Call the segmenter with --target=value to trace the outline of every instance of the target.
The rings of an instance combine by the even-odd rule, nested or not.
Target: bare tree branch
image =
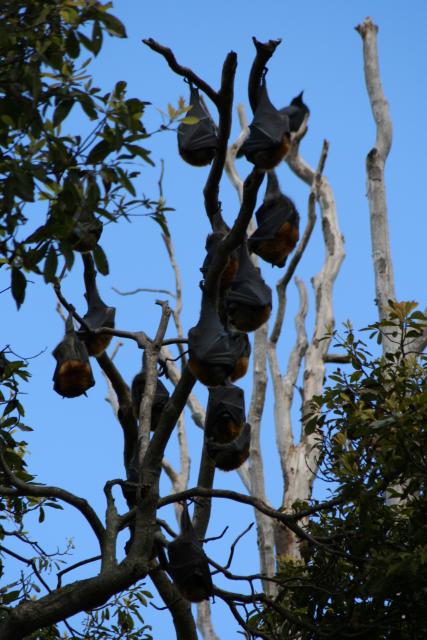
[[[375,278],[376,296],[380,319],[386,318],[387,314],[388,299],[395,299],[395,289],[389,235],[387,205],[384,174],[385,164],[392,144],[392,125],[387,102],[385,98],[381,82],[377,46],[377,36],[378,28],[372,21],[370,17],[355,28],[361,36],[363,41],[364,68],[366,85],[376,126],[376,138],[375,145],[368,154],[366,162],[368,199],[370,212],[372,249]],[[395,350],[392,344],[386,338],[383,342],[383,351]]]
[[[219,96],[217,92],[213,90],[208,83],[198,76],[189,68],[184,67],[178,63],[171,49],[162,45],[151,38],[143,39],[142,42],[154,51],[162,55],[165,59],[172,70],[177,74],[189,80],[193,84],[201,90],[218,106]]]
[[[0,446],[0,464],[6,476],[11,484],[16,490],[12,489],[5,492],[4,488],[0,488],[0,495],[12,495],[31,496],[45,498],[56,498],[74,507],[82,514],[89,524],[97,537],[101,550],[103,550],[105,530],[95,511],[86,500],[75,495],[61,488],[45,485],[27,483],[17,477],[9,467],[6,462],[3,450],[3,446]]]

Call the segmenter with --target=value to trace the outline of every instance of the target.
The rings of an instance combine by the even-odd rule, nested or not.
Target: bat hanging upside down
[[[178,149],[181,156],[190,165],[199,167],[210,164],[215,155],[218,145],[217,128],[211,116],[203,99],[198,90],[190,83],[190,109],[187,116],[197,118],[198,122],[193,124],[180,123],[177,131],[178,135]]]
[[[263,203],[256,213],[258,227],[248,241],[248,247],[251,252],[255,253],[267,262],[275,266],[283,267],[289,254],[294,250],[299,238],[299,214],[293,202],[281,192],[275,173],[273,171],[268,173],[268,184]]]
[[[73,398],[82,395],[95,384],[90,363],[87,349],[85,345],[77,336],[74,328],[72,315],[70,313],[65,323],[66,331],[64,338],[55,348],[52,353],[57,362],[53,377],[54,385],[54,390],[60,395],[64,397]]]
[[[267,171],[272,169],[282,161],[289,151],[291,142],[289,117],[275,108],[269,98],[264,74],[259,90],[257,104],[252,122],[249,126],[250,132],[249,136],[243,144],[238,153],[238,157],[245,155],[248,161],[252,163],[258,168]]]

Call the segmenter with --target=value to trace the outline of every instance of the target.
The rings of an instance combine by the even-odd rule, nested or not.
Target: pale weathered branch
[[[366,159],[367,181],[367,191],[370,213],[372,250],[375,278],[376,298],[380,319],[387,317],[388,300],[395,300],[395,289],[389,236],[387,204],[384,172],[385,164],[392,144],[392,125],[388,106],[381,82],[377,46],[377,36],[378,28],[372,21],[370,17],[355,28],[361,36],[363,41],[363,49],[365,80],[369,98],[376,126],[376,138],[375,145],[368,154]],[[395,350],[393,344],[385,338],[383,345],[383,351]]]
[[[228,148],[226,157],[225,170],[227,175],[237,192],[240,203],[243,199],[243,182],[235,166],[235,161],[239,150],[245,141],[249,134],[249,130],[248,123],[243,104],[238,104],[237,109],[241,130],[237,140]]]
[[[261,454],[260,441],[261,421],[264,410],[267,381],[266,358],[266,349],[268,334],[268,323],[266,323],[255,332],[253,351],[253,385],[249,416],[248,420],[251,425],[251,438],[249,464],[250,486],[250,491],[252,495],[261,500],[266,501],[263,460]],[[274,531],[272,522],[261,513],[255,512],[257,524],[257,536],[260,555],[261,572],[270,577],[275,574],[276,567],[274,547]],[[276,586],[271,583],[264,583],[264,587],[269,594],[273,596],[276,591]]]
[[[329,148],[328,142],[324,140],[321,153],[315,175],[311,185],[311,189],[308,202],[308,217],[306,226],[301,239],[291,259],[287,269],[283,277],[278,282],[276,287],[278,299],[278,308],[272,332],[270,338],[270,342],[274,344],[278,342],[283,325],[286,307],[286,289],[301,259],[310,239],[316,220],[315,202],[317,197],[317,193],[326,161]],[[294,142],[292,151],[294,154],[297,147]]]
[[[299,292],[300,302],[299,310],[295,319],[296,335],[295,345],[289,357],[287,371],[282,379],[275,345],[271,341],[268,346],[269,361],[274,393],[274,409],[277,443],[284,479],[290,472],[290,457],[294,444],[292,428],[291,410],[294,397],[294,391],[302,362],[308,346],[308,342],[305,325],[305,321],[308,309],[307,291],[302,280],[296,278],[295,281]]]
[[[151,410],[157,383],[157,365],[160,355],[162,343],[166,332],[171,311],[168,303],[159,301],[158,304],[162,307],[162,312],[157,332],[154,341],[146,346],[144,353],[144,365],[145,379],[144,390],[139,409],[138,457],[140,469],[148,446],[151,424]]]
[[[206,600],[199,603],[197,607],[197,626],[202,635],[203,640],[220,640],[215,631],[212,624],[210,602]]]
[[[320,203],[323,236],[326,252],[324,264],[320,272],[313,280],[316,306],[314,334],[308,347],[302,342],[295,352],[296,358],[294,365],[299,361],[299,349],[306,349],[303,382],[303,419],[309,410],[311,399],[322,391],[325,367],[324,356],[328,351],[330,340],[321,339],[333,328],[334,321],[332,305],[332,295],[333,285],[344,257],[343,240],[339,229],[333,192],[327,179],[321,175],[326,159],[328,146],[325,140],[317,170],[313,170],[300,156],[298,142],[294,142],[286,159],[287,164],[296,175],[310,186],[312,194],[309,203],[313,216],[314,198]],[[280,436],[282,450],[286,452],[286,458],[282,468],[285,474],[285,491],[283,508],[288,511],[296,500],[306,500],[310,498],[318,461],[317,436],[304,434],[303,429],[299,445],[292,444],[291,436],[292,432],[288,424],[286,433]],[[284,316],[283,301],[279,319],[273,330],[269,351],[272,372],[276,378],[274,386],[276,391],[280,392],[282,384],[276,358],[274,357],[275,343],[280,334],[280,318]],[[285,553],[296,558],[300,557],[298,541],[294,534],[288,531],[283,535],[277,535],[278,555]],[[276,419],[282,420],[282,412],[285,408],[283,397],[277,399]],[[291,377],[295,380],[295,371]],[[278,432],[282,425],[277,425]]]

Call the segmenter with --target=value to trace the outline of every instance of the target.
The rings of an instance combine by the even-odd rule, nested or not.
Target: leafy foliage
[[[280,608],[253,619],[266,630],[280,627],[282,638],[300,637],[305,638],[344,638],[409,639],[426,637],[427,631],[424,603],[427,595],[427,528],[426,524],[427,432],[427,358],[413,353],[411,346],[427,323],[427,317],[415,310],[415,303],[392,303],[389,320],[369,325],[370,336],[381,343],[385,336],[395,341],[396,351],[375,359],[348,324],[343,338],[336,337],[338,346],[345,350],[351,363],[350,371],[339,369],[329,377],[333,384],[315,402],[313,409],[319,431],[324,433],[321,468],[324,479],[331,483],[331,498],[337,500],[334,505],[321,510],[307,528],[318,544],[302,543],[307,563],[284,562],[279,573],[284,585],[276,604]]]
[[[73,266],[73,251],[87,251],[96,248],[104,223],[127,215],[130,209],[143,205],[153,207],[145,197],[139,197],[135,181],[140,172],[136,167],[138,162],[152,164],[148,150],[140,143],[148,137],[142,121],[146,102],[126,95],[126,82],[119,82],[106,95],[94,85],[88,71],[91,60],[101,49],[104,36],[127,37],[123,24],[109,12],[110,4],[91,0],[29,0],[25,3],[5,0],[0,7],[0,267],[10,266],[12,294],[19,308],[25,298],[26,272],[42,273],[46,282],[51,282],[55,276],[61,255],[68,269]],[[23,238],[22,227],[32,219],[43,219],[47,220],[32,233]],[[101,273],[108,273],[108,263],[98,250],[98,263],[102,263]],[[73,133],[73,114],[79,110],[79,134]],[[86,118],[87,136],[81,136],[82,119]]]

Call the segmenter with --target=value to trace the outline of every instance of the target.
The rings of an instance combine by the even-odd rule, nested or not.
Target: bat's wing
[[[228,385],[211,388],[209,392],[209,399],[207,408],[205,428],[211,434],[213,425],[219,420],[224,417],[231,417],[235,423],[239,424],[245,421],[245,403],[243,390],[235,385],[231,384],[226,384]]]
[[[302,97],[303,93],[302,91],[299,95],[294,98],[288,106],[284,108],[279,110],[282,115],[287,115],[289,119],[290,129],[292,133],[299,131],[304,122],[308,119],[310,112],[307,106],[303,101]]]
[[[60,364],[68,360],[72,360],[85,362],[89,362],[89,356],[85,344],[75,336],[66,335],[62,341],[58,344],[52,352],[52,354],[59,364]]]
[[[83,318],[90,328],[97,329],[101,327],[105,327],[114,328],[115,324],[115,316],[116,310],[114,307],[110,307],[102,303],[102,304],[94,306],[89,310]]]
[[[233,355],[230,348],[230,343],[229,336],[223,327],[220,331],[214,330],[207,330],[202,326],[197,326],[189,331],[188,336],[188,341],[189,349],[197,360],[213,365],[220,365],[232,369],[234,364]]]
[[[170,395],[168,390],[161,380],[157,377],[157,384],[155,393],[153,401],[153,406],[162,407],[168,402]]]
[[[132,402],[136,416],[138,416],[139,408],[145,387],[145,371],[143,370],[135,376],[132,382],[131,389]],[[157,383],[152,405],[152,412],[156,410],[162,410],[169,398],[169,394],[168,390],[160,379],[157,377]]]
[[[198,119],[198,123],[192,125],[181,123],[178,128],[178,144],[180,153],[209,148],[216,149],[218,145],[217,129],[203,100],[199,94],[197,88],[191,87],[190,105],[193,106],[188,115]]]
[[[224,444],[218,443],[211,439],[207,439],[207,451],[210,457],[214,459],[217,466],[224,470],[230,470],[239,466],[247,458],[249,451],[251,435],[251,427],[249,423],[245,423],[239,435],[231,442]]]
[[[220,320],[217,311],[209,300],[203,295],[202,304],[201,316],[197,325],[191,329],[188,334],[188,344],[190,353],[198,360],[207,364],[224,366],[232,369],[234,365],[234,358],[230,344],[230,337]]]
[[[277,233],[287,221],[291,227],[297,227],[299,224],[299,215],[293,202],[287,196],[281,195],[274,200],[267,204],[263,204],[256,212],[256,216],[258,227],[248,241],[248,246],[251,251],[254,242],[274,239]]]
[[[250,306],[267,306],[272,304],[272,293],[270,287],[266,284],[261,275],[259,269],[255,267],[249,257],[247,250],[246,243],[243,244],[240,256],[239,268],[235,278],[226,296],[226,305],[228,306],[233,303],[242,304]]]
[[[59,394],[66,397],[76,397],[83,394],[90,388],[95,385],[95,382],[89,360],[89,355],[86,346],[77,336],[74,329],[71,313],[66,320],[66,332],[64,338],[55,348],[52,353],[57,363],[53,374],[54,390]]]
[[[201,544],[197,542],[183,538],[180,536],[168,544],[169,568],[169,572],[174,581],[186,597],[188,593],[191,601],[196,601],[209,598],[213,591],[213,585],[207,557],[202,548]],[[190,595],[197,591],[197,600]]]
[[[99,328],[103,326],[107,327],[114,328],[115,324],[115,315],[116,309],[105,304],[101,298],[96,283],[96,272],[93,261],[92,256],[84,256],[84,278],[86,290],[85,296],[87,301],[88,308],[87,312],[83,318],[90,328],[95,329]]]
[[[264,78],[260,88],[258,101],[253,120],[249,126],[250,130],[250,135],[241,147],[239,155],[243,154],[250,155],[258,151],[262,151],[282,144],[284,135],[290,131],[288,115],[277,110],[271,102],[268,95],[265,80]]]

